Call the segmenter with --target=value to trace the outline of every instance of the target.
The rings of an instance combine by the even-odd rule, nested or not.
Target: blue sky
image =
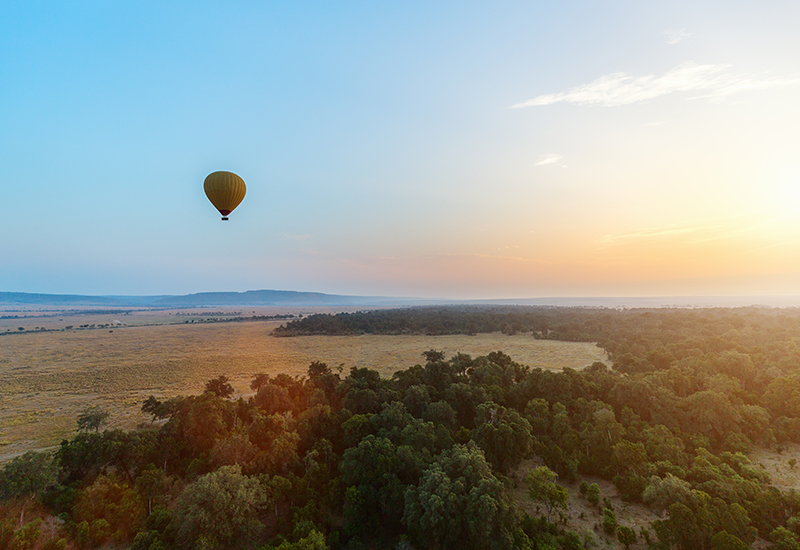
[[[0,224],[0,290],[84,294],[164,294],[268,288],[338,293],[471,298],[552,296],[800,293],[800,37],[796,31],[800,10],[798,2],[584,2],[167,2],[5,2],[0,5],[0,188],[6,212]],[[243,204],[223,224],[202,193],[203,178],[214,170],[231,170],[243,177],[249,188]]]

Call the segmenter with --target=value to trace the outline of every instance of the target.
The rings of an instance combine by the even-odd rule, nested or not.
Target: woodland
[[[53,451],[28,452],[7,462],[0,472],[0,549],[131,548],[135,550],[192,549],[320,550],[325,549],[576,549],[615,546],[659,550],[800,549],[800,493],[777,484],[750,458],[755,448],[781,450],[800,441],[800,311],[791,308],[631,309],[460,306],[385,310],[307,317],[285,323],[274,336],[299,337],[309,334],[474,334],[482,332],[528,333],[539,339],[595,342],[606,351],[609,361],[556,372],[521,365],[500,350],[481,357],[422,350],[419,363],[386,378],[370,368],[339,369],[315,360],[302,376],[258,374],[252,378],[252,397],[233,399],[233,389],[224,374],[207,382],[204,393],[160,400],[151,396],[140,406],[153,420],[129,431],[106,429],[108,411],[88,407],[77,419],[77,433]],[[660,518],[645,526],[626,525],[594,479],[610,481],[623,500],[650,508]],[[597,530],[578,532],[565,520],[570,500],[564,486],[574,486],[601,517]],[[522,484],[537,513],[528,513],[508,496],[513,486]]]

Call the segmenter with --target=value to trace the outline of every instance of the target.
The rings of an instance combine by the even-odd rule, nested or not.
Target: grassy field
[[[335,313],[343,311],[356,311],[363,308],[349,307],[332,308],[318,307],[270,307],[262,306],[240,307],[218,307],[174,309],[106,308],[97,307],[69,308],[57,307],[16,309],[10,306],[1,306],[0,311],[0,335],[9,332],[48,330],[61,330],[69,327],[77,329],[85,325],[100,326],[140,326],[174,324],[183,324],[187,321],[197,323],[209,320],[223,320],[238,317],[288,315],[307,315],[315,313]]]
[[[257,372],[303,374],[312,361],[321,360],[333,367],[342,366],[346,374],[352,366],[374,368],[385,376],[422,362],[421,352],[431,349],[443,350],[448,357],[460,352],[476,356],[500,349],[522,364],[550,369],[580,368],[605,359],[604,351],[592,344],[534,340],[530,335],[481,334],[474,336],[358,336],[274,338],[269,333],[281,323],[276,321],[192,324],[168,324],[176,312],[163,312],[125,316],[126,324],[109,329],[30,332],[0,336],[0,462],[27,450],[48,447],[75,433],[76,416],[86,405],[100,405],[111,412],[111,426],[130,428],[148,419],[139,411],[140,403],[149,395],[161,397],[201,392],[206,381],[221,374],[230,377],[238,395],[249,395],[249,382]],[[48,323],[79,326],[84,324],[66,314],[48,319]],[[104,315],[93,314],[93,323],[107,322]],[[37,318],[38,326],[46,324]]]

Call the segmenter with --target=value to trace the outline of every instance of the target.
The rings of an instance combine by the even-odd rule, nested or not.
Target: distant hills
[[[71,295],[0,292],[0,306],[113,307],[183,308],[217,306],[354,306],[417,305],[443,302],[421,299],[372,296],[356,296],[327,294],[315,292],[304,292],[277,290],[255,290],[243,292],[208,292],[183,295],[125,296],[105,296]]]
[[[394,298],[390,297],[337,295],[314,292],[307,292],[276,290],[255,290],[243,292],[213,292],[199,293],[180,296],[170,296],[160,297],[154,304],[159,307],[186,307],[219,305],[240,306],[357,306],[393,305],[419,303],[420,299]]]
[[[652,308],[671,307],[745,307],[754,305],[772,307],[800,307],[800,296],[683,296],[661,297],[554,297],[507,299],[465,300],[374,296],[341,295],[281,290],[253,290],[244,292],[207,292],[183,295],[121,296],[97,296],[0,292],[0,307],[103,307],[184,308],[218,306],[271,306],[372,307],[434,305],[515,305],[572,307]]]

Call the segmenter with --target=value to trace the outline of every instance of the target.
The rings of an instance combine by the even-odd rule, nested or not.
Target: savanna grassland
[[[240,315],[272,316],[315,312],[308,308],[292,311],[282,308],[191,310],[111,312],[27,312],[24,318],[2,319],[0,333],[11,329],[19,332],[0,336],[0,461],[28,450],[52,446],[75,433],[77,414],[87,406],[98,405],[111,412],[110,426],[129,428],[149,419],[139,409],[149,394],[161,398],[202,392],[206,381],[223,374],[229,378],[238,395],[252,395],[249,385],[255,373],[302,375],[312,361],[323,361],[335,368],[341,366],[345,373],[353,367],[369,367],[386,376],[424,361],[420,352],[435,348],[450,356],[463,352],[477,357],[500,349],[522,364],[546,369],[581,368],[605,359],[605,352],[592,343],[536,340],[530,334],[510,336],[500,333],[470,335],[392,335],[308,336],[292,338],[273,338],[270,333],[282,324],[282,320],[225,322]]]
[[[797,489],[800,454],[800,310],[763,308],[643,309],[454,306],[349,312],[268,319],[203,312],[162,317],[155,323],[19,331],[1,336],[5,434],[16,434],[0,471],[0,548],[88,548],[262,550],[356,550],[392,548],[439,550],[643,549],[654,550],[800,550],[800,493]],[[60,444],[42,450],[43,438],[63,438]],[[37,444],[41,452],[10,453]]]

